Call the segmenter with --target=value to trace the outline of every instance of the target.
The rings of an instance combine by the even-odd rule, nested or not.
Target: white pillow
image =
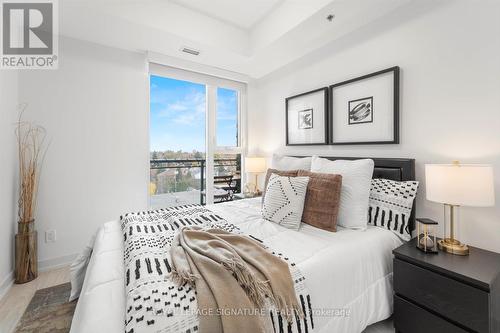
[[[284,171],[291,170],[305,170],[309,171],[311,168],[311,157],[304,157],[302,158],[285,156],[274,154],[272,160],[272,168],[275,169]]]
[[[292,177],[280,176],[276,174],[271,174],[268,183],[262,207],[262,215],[264,219],[278,224],[290,229],[298,230],[300,227],[309,177]]]
[[[346,160],[338,160],[332,161],[316,156],[312,156],[311,172],[329,173],[342,175],[342,183],[339,212],[337,224],[346,228],[359,229],[363,229],[367,228],[369,199],[371,183],[374,167],[374,162],[370,159],[363,159],[350,161]]]

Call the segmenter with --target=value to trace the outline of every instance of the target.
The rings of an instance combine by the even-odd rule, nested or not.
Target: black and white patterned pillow
[[[368,224],[369,224],[390,230],[406,241],[411,239],[411,232],[408,224],[419,183],[416,181],[394,181],[386,179],[372,179],[369,201]]]
[[[271,174],[268,183],[262,207],[262,215],[264,219],[281,225],[287,228],[298,230],[300,227],[309,177],[292,177],[280,176],[276,174]]]

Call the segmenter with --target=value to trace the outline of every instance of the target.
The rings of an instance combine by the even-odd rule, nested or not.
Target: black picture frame
[[[385,141],[341,142],[334,142],[333,135],[333,129],[329,120],[328,125],[329,130],[328,137],[328,145],[362,145],[385,144],[400,144],[400,112],[399,101],[400,95],[399,91],[400,79],[400,70],[399,66],[395,66],[389,68],[351,79],[334,84],[329,86],[329,119],[334,119],[333,116],[333,90],[338,87],[367,79],[384,74],[392,72],[393,74],[393,139]]]
[[[330,88],[326,87],[321,88],[302,93],[292,96],[285,98],[285,115],[286,123],[285,121],[286,133],[286,146],[305,146],[328,145],[329,139],[329,122],[328,118],[329,114],[329,89]],[[316,143],[290,143],[289,140],[289,107],[289,101],[293,99],[302,97],[306,95],[315,93],[323,91],[324,95],[324,138],[325,138],[324,142]],[[314,118],[314,110],[313,112],[313,120]]]

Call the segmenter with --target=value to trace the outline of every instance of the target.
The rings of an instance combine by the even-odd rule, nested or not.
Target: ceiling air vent
[[[182,49],[181,47],[181,52],[182,52],[193,55],[198,56],[200,53],[200,51],[192,48],[187,47],[183,47]]]

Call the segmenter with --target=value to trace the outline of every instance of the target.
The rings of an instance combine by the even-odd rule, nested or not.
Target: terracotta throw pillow
[[[315,173],[303,170],[299,170],[296,176],[303,177],[309,177],[309,179],[302,218],[302,222],[324,230],[336,232],[337,219],[339,210],[342,181],[342,176],[337,174]]]
[[[280,176],[291,177],[296,177],[298,173],[298,170],[291,170],[285,171],[274,169],[269,168],[267,171],[265,179],[265,183],[262,195],[262,202],[264,202],[265,194],[269,180],[270,177],[273,173]]]

